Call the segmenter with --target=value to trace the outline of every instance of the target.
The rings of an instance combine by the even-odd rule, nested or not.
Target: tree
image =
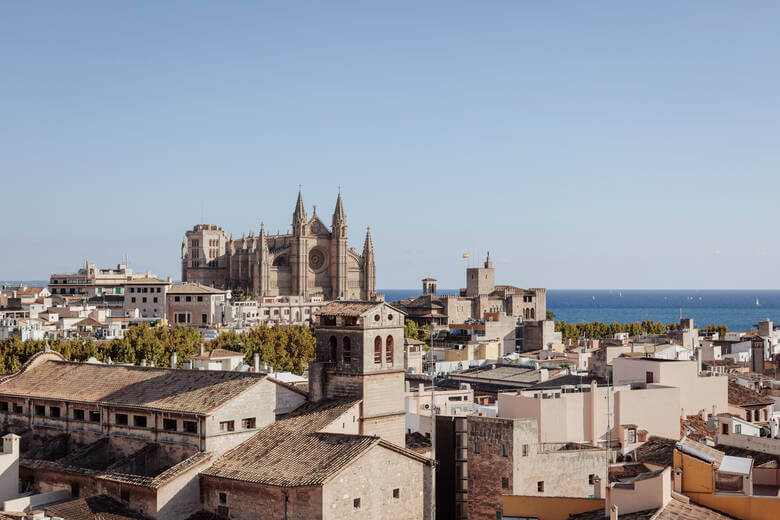
[[[415,339],[426,342],[430,339],[430,329],[427,325],[420,327],[417,323],[412,320],[407,318],[405,321],[404,330],[404,338]]]
[[[555,320],[555,315],[553,311],[549,309],[547,309],[545,319],[548,320]]]

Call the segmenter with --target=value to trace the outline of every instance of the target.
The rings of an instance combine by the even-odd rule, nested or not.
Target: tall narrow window
[[[344,337],[343,342],[342,353],[343,363],[350,364],[352,360],[351,355],[351,341],[349,337]]]
[[[374,343],[374,364],[381,364],[382,360],[382,338],[376,335]]]
[[[389,334],[386,339],[386,352],[385,350],[386,362],[387,364],[392,365],[393,363],[393,352],[394,346],[393,337]]]
[[[335,336],[330,336],[328,341],[329,355],[329,361],[336,362],[338,361],[337,356],[337,340]]]

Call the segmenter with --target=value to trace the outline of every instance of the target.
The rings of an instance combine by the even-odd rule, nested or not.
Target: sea
[[[773,290],[557,290],[547,289],[547,308],[555,314],[555,319],[570,322],[588,322],[595,321],[625,323],[648,320],[659,321],[665,324],[679,322],[680,316],[693,319],[698,328],[702,328],[708,325],[726,325],[730,330],[743,331],[754,329],[757,322],[770,318],[776,324],[780,319],[780,291]],[[420,289],[414,290],[391,290],[377,291],[385,294],[386,301],[393,301],[421,295]],[[457,290],[439,290],[438,294],[458,294]]]
[[[726,325],[730,330],[745,331],[753,329],[758,322],[769,318],[776,323],[780,322],[780,291],[775,290],[565,290],[547,289],[547,308],[555,314],[556,320],[571,322],[588,322],[595,321],[625,323],[648,320],[659,321],[665,324],[678,322],[681,316],[694,319],[695,324],[700,328],[710,325]],[[421,295],[420,289],[387,289],[377,291],[384,294],[386,301],[395,301]],[[43,279],[20,282],[30,286],[45,286],[49,282]],[[457,289],[439,290],[438,294],[459,294]],[[20,284],[15,281],[6,283]]]

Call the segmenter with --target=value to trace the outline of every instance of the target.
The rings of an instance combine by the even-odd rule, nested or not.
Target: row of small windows
[[[100,411],[79,409],[73,409],[72,420],[79,421],[97,423],[101,423],[101,415]],[[48,414],[46,405],[34,405],[34,416],[39,417],[62,418],[62,409],[58,406],[48,406]],[[163,430],[170,431],[179,431],[178,421],[174,419],[163,419]],[[197,433],[197,423],[194,421],[187,421],[182,421],[181,431],[188,433]],[[133,415],[133,426],[138,427],[147,427],[148,416],[142,415]],[[122,413],[115,413],[115,423],[118,425],[129,425],[130,421],[130,415]],[[16,403],[12,403],[12,409],[13,413],[24,414],[24,407]],[[5,401],[0,401],[0,411],[5,412],[9,412],[9,403]],[[250,421],[254,426],[254,418],[243,421]]]
[[[131,303],[136,303],[136,297],[131,297]],[[142,303],[147,303],[147,297],[142,297]],[[158,303],[158,297],[153,297],[153,303]]]
[[[161,289],[160,287],[154,288],[148,288],[146,287],[142,288],[138,288],[130,287],[129,290],[130,293],[135,293],[133,292],[142,293],[152,292],[161,293]]]
[[[174,296],[174,300],[175,302],[179,302],[181,301],[181,297],[179,296]],[[186,296],[185,299],[186,302],[191,302],[192,300],[192,296]],[[197,296],[197,301],[199,302],[203,302],[203,296]]]

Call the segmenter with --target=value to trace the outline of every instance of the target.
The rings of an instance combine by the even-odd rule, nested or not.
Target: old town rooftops
[[[119,406],[128,406],[159,410],[207,414],[239,395],[265,378],[266,374],[242,372],[178,370],[161,368],[67,362],[57,352],[40,352],[25,364],[19,372],[5,377],[0,383],[0,395],[17,396],[53,400],[98,403]]]
[[[400,314],[404,314],[402,311],[384,302],[376,301],[333,301],[318,310],[316,314],[320,316],[335,316],[358,317],[379,306],[386,306],[391,308]]]
[[[186,283],[179,285],[173,285],[168,289],[168,294],[225,294],[226,291],[196,283]]]
[[[732,405],[741,406],[766,406],[774,403],[773,400],[735,382],[729,380],[728,389],[728,403]]]
[[[339,399],[306,404],[294,412],[263,429],[254,436],[223,455],[209,468],[202,472],[203,476],[222,478],[267,485],[291,487],[321,485],[350,464],[360,455],[377,444],[423,462],[429,460],[415,453],[387,442],[378,437],[348,434],[326,433],[321,431],[359,403],[361,400]]]
[[[239,357],[243,358],[245,354],[238,352],[232,351],[224,349],[213,349],[207,352],[192,357],[192,359],[204,360],[211,359],[217,359],[235,357]]]

